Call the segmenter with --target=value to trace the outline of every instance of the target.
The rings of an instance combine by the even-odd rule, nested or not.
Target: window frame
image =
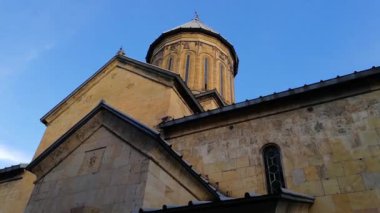
[[[172,71],[173,65],[173,57],[170,56],[168,60],[167,69],[171,71]]]
[[[204,89],[207,90],[208,88],[208,71],[209,63],[208,63],[209,61],[207,57],[205,57],[204,60]]]
[[[265,173],[267,189],[268,194],[277,194],[281,193],[281,188],[286,188],[282,163],[282,158],[281,151],[279,146],[275,144],[266,144],[262,149],[262,153],[264,164]],[[272,158],[276,157],[275,162],[273,162],[273,158],[271,163],[277,165],[278,169],[276,172],[272,172],[270,168],[269,161],[269,154],[272,154]],[[272,173],[277,173],[277,177],[275,174]],[[278,180],[278,183],[274,182]],[[276,152],[274,153],[269,153],[271,152]],[[274,178],[276,180],[273,180],[273,176]]]
[[[223,76],[224,72],[224,67],[223,63],[220,63],[220,69],[219,67],[220,71],[220,75],[219,73],[220,77],[220,93],[223,97],[224,93],[224,74]]]
[[[190,64],[191,60],[190,58],[190,54],[188,54],[186,55],[185,68],[185,83],[187,83],[189,78],[190,68]]]

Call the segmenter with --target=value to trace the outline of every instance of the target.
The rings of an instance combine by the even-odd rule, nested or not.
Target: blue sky
[[[20,1],[0,0],[0,168],[21,162],[29,162],[43,134],[46,127],[38,120],[48,111],[112,57],[120,46],[124,46],[127,56],[143,61],[150,43],[162,32],[189,21],[197,10],[202,21],[219,32],[234,45],[240,59],[239,73],[235,79],[237,102],[303,85],[325,79],[380,65],[380,0],[295,0],[281,1],[195,0],[191,1],[175,0],[156,1],[152,0],[119,1],[91,0],[64,0],[60,1],[48,0]]]

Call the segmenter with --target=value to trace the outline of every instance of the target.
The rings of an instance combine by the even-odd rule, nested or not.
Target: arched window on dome
[[[189,77],[190,62],[190,55],[187,55],[186,57],[185,72],[185,81],[187,84]]]
[[[282,166],[281,161],[281,155],[280,150],[278,146],[274,144],[268,144],[270,145],[266,145],[263,149],[263,155],[265,167],[265,171],[267,187],[268,194],[277,194],[281,192],[281,188],[285,188],[285,184],[284,179]]]
[[[223,97],[224,91],[224,67],[222,63],[220,63],[220,92]]]
[[[208,62],[208,58],[206,58],[208,57],[204,58],[204,89],[207,90],[208,88],[208,65],[209,67]]]
[[[229,74],[230,78],[230,97],[232,101],[234,98],[234,97],[233,91],[234,93],[233,89],[234,85],[233,79],[233,75]]]
[[[172,70],[173,66],[173,57],[169,57],[167,64],[167,68],[168,70]]]

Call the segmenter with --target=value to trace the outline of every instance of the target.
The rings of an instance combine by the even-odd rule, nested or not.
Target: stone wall
[[[31,170],[37,175],[37,181],[25,212],[78,212],[82,211],[117,212],[129,212],[144,207],[151,208],[160,206],[168,202],[176,205],[184,204],[193,199],[206,200],[211,198],[212,194],[196,179],[171,155],[163,147],[154,137],[150,136],[147,129],[143,130],[126,116],[122,118],[107,109],[101,108],[92,113],[86,122],[81,123],[77,128],[67,133],[65,138],[57,142],[56,146],[42,158],[31,163]]]
[[[187,190],[185,185],[172,177],[171,175],[161,168],[155,163],[151,161],[149,165],[148,175],[146,184],[144,200],[143,207],[152,208],[161,208],[164,204],[168,205],[172,204],[179,205],[187,205],[190,200],[196,200],[197,196],[192,194],[191,190]]]
[[[148,75],[143,76],[143,71],[139,72],[136,67],[129,65],[124,65],[116,61],[108,66],[104,71],[84,87],[74,96],[67,101],[51,115],[47,119],[48,125],[43,137],[37,150],[35,156],[36,157],[89,112],[102,100],[119,110],[129,115],[154,129],[164,116],[169,116],[176,118],[181,117],[192,113],[175,89],[170,86],[170,83],[161,78],[162,83],[157,83],[158,80]]]
[[[38,180],[32,195],[28,206],[25,212],[69,212],[73,209],[82,207],[91,208],[104,212],[129,212],[142,206],[143,199],[149,161],[145,156],[135,150],[104,128],[101,128],[92,135],[80,146],[45,176]]]
[[[216,100],[212,97],[208,97],[206,98],[198,99],[198,100],[200,103],[204,110],[205,111],[206,111],[218,108],[220,107]]]
[[[33,181],[35,180],[35,176],[31,173],[27,171],[26,170],[15,179],[6,181],[0,181],[0,213],[23,213],[33,189]]]
[[[184,155],[184,159],[191,162],[201,172],[208,175],[211,182],[230,195],[236,197],[242,197],[244,192],[251,191],[260,194],[267,193],[261,148],[265,145],[271,143],[277,144],[281,149],[283,169],[287,188],[294,191],[308,194],[318,197],[310,212],[376,212],[380,210],[380,91],[372,91],[347,97],[324,93],[324,99],[317,97],[302,99],[282,105],[278,103],[273,106],[249,110],[232,115],[221,116],[214,119],[205,119],[175,128],[165,130],[166,138]]]

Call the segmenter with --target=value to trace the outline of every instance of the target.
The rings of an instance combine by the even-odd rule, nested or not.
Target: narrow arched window
[[[224,87],[224,81],[223,83],[224,77],[224,67],[221,63],[220,66],[220,92],[223,97],[224,91],[223,93]]]
[[[185,70],[185,82],[187,83],[189,76],[190,62],[190,55],[187,55],[186,59]]]
[[[230,74],[230,95],[231,101],[232,101],[234,97],[233,86],[234,86],[233,77],[230,73],[229,76]]]
[[[172,68],[173,64],[172,66],[173,60],[171,56],[168,60],[167,68],[168,70],[172,70]]]
[[[285,185],[283,173],[281,162],[281,154],[279,148],[275,145],[267,145],[263,150],[263,155],[265,167],[265,170],[267,185],[268,194],[276,194],[281,192],[281,188],[285,188]]]
[[[204,89],[207,90],[208,86],[208,58],[205,58],[204,61]]]

